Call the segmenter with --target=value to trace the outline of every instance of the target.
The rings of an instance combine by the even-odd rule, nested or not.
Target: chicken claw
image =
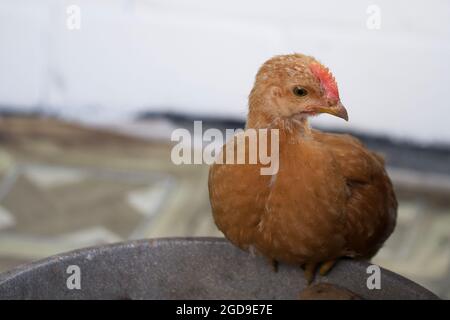
[[[314,278],[315,272],[317,265],[316,263],[306,263],[303,268],[304,268],[304,275],[308,285],[310,285],[312,282]]]
[[[270,258],[268,259],[269,265],[270,265],[273,272],[278,272],[278,266],[279,264],[277,260]]]
[[[319,271],[319,273],[321,276],[325,276],[333,267],[335,264],[337,260],[330,260],[321,264]]]
[[[325,276],[333,267],[335,264],[337,260],[330,260],[322,263],[316,264],[318,263],[307,263],[302,266],[304,270],[304,274],[305,278],[307,281],[308,285],[310,285],[314,279],[315,273],[318,265],[320,264],[319,273],[321,276]]]

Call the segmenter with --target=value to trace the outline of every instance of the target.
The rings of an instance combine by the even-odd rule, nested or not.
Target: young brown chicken
[[[347,112],[341,103],[336,83],[331,73],[314,58],[299,54],[274,56],[262,65],[256,76],[255,83],[249,97],[249,110],[246,129],[279,129],[279,171],[273,175],[261,175],[262,164],[215,164],[211,166],[209,176],[209,195],[214,218],[218,227],[232,243],[245,250],[255,250],[275,262],[279,261],[304,266],[306,279],[311,282],[316,269],[320,264],[320,273],[325,274],[334,264],[338,258],[347,257],[370,259],[379,249],[394,229],[396,219],[397,203],[390,180],[386,173],[382,159],[367,149],[355,138],[348,135],[323,133],[310,128],[307,120],[309,116],[326,113],[348,120]],[[224,147],[222,155],[232,149],[238,154],[237,145],[229,142]],[[249,145],[243,150],[248,155]]]

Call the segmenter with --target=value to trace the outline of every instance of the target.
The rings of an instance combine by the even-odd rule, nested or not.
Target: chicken
[[[209,169],[209,196],[214,219],[217,226],[233,244],[244,250],[253,251],[266,257],[275,265],[279,262],[303,266],[308,284],[313,280],[317,267],[322,275],[327,273],[338,259],[345,257],[368,260],[375,255],[394,229],[397,215],[397,202],[391,182],[384,168],[384,163],[381,157],[365,148],[361,142],[350,135],[325,133],[309,128],[308,117],[326,113],[348,120],[347,111],[341,103],[336,82],[330,71],[312,57],[300,54],[274,56],[262,65],[256,76],[254,86],[249,96],[249,110],[245,130],[226,143],[217,159],[223,159],[228,152],[244,152],[247,158],[251,150],[248,143],[243,150],[238,148],[236,141],[250,130],[261,129],[278,129],[279,171],[271,175],[262,175],[260,169],[264,166],[261,162],[237,164],[232,164],[217,160]]]

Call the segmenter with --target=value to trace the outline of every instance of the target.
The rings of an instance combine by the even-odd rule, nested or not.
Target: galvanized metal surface
[[[307,286],[302,271],[299,267],[280,264],[278,272],[274,272],[264,258],[253,256],[236,248],[224,239],[216,238],[167,238],[152,240],[141,240],[83,249],[51,257],[41,261],[19,267],[0,276],[0,299],[298,299],[300,292]],[[331,283],[347,289],[366,299],[437,299],[434,294],[413,282],[387,270],[381,269],[381,290],[368,290],[366,283],[369,275],[366,271],[369,264],[365,262],[349,260],[341,260],[326,277],[317,276],[315,282]],[[81,273],[81,289],[68,289],[67,284],[68,275],[67,268],[72,265],[79,266]]]

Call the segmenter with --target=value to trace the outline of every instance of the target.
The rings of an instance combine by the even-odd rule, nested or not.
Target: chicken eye
[[[301,97],[305,96],[309,93],[308,92],[305,88],[299,87],[294,87],[293,92],[296,96],[300,96]]]

